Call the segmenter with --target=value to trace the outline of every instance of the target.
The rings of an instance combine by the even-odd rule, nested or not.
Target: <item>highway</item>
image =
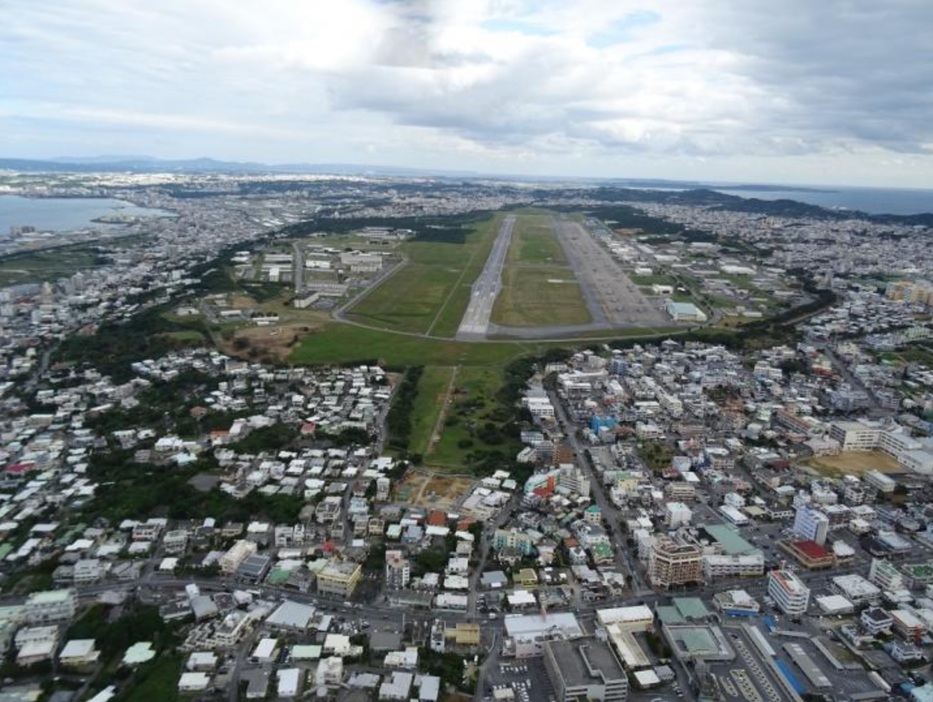
[[[456,336],[457,339],[470,339],[485,338],[488,328],[495,300],[501,288],[501,276],[511,239],[512,231],[516,220],[515,216],[507,216],[503,221],[492,249],[481,273],[472,286],[471,298],[462,320]]]

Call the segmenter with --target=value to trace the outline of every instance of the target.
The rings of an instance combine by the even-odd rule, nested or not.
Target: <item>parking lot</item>
[[[547,674],[542,658],[536,658],[511,661],[500,661],[499,664],[490,668],[487,675],[487,697],[492,698],[509,699],[506,691],[511,690],[514,699],[518,702],[545,702],[554,699],[554,691]]]

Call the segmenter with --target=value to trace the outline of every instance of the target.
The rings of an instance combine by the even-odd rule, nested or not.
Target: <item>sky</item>
[[[0,156],[25,158],[143,154],[166,158],[206,157],[270,163],[342,163],[532,175],[915,187],[933,187],[933,4],[928,0],[561,0],[261,0],[4,0],[0,35]]]

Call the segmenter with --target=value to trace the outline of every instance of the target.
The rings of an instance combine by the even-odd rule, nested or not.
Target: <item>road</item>
[[[625,539],[619,528],[620,516],[618,510],[607,497],[602,478],[593,468],[576,436],[575,424],[568,418],[563,401],[555,392],[549,391],[550,400],[555,409],[555,414],[560,426],[564,427],[567,440],[576,456],[578,463],[589,478],[593,497],[602,514],[604,523],[609,534],[616,562],[622,574],[631,578],[634,597],[642,597],[656,594],[644,581],[638,569],[632,562],[625,544]]]
[[[494,304],[501,287],[502,272],[510,244],[513,229],[516,220],[515,216],[508,216],[503,219],[499,232],[484,266],[483,271],[473,284],[470,301],[465,312],[456,336],[457,339],[477,339],[486,337]]]

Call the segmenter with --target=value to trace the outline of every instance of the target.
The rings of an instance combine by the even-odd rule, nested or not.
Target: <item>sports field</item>
[[[821,456],[810,459],[806,464],[821,474],[830,477],[836,477],[846,474],[860,476],[871,470],[877,470],[883,473],[902,473],[906,470],[893,458],[883,453],[876,451],[850,451],[831,456]]]

